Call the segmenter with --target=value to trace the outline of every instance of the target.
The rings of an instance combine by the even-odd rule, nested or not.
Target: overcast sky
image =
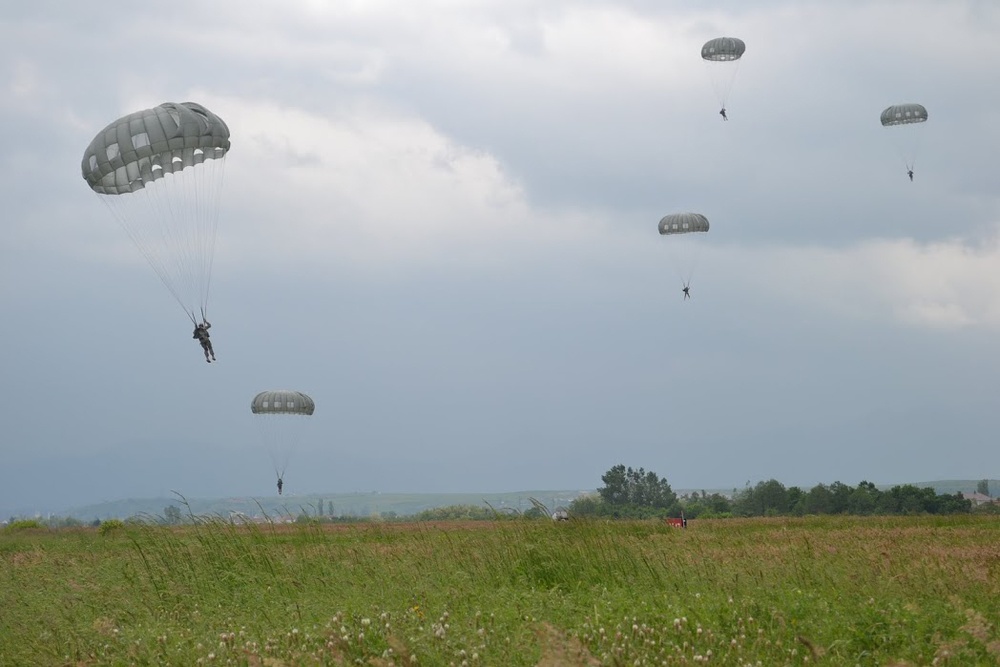
[[[656,471],[677,488],[731,488],[775,477],[787,485],[1000,477],[1000,201],[995,158],[1000,140],[1000,5],[992,0],[547,1],[491,0],[78,3],[38,1],[7,6],[0,20],[0,192],[4,232],[0,250],[0,516],[179,491],[190,497],[271,496],[275,472],[248,406],[257,391],[286,388],[307,392],[318,406],[285,474],[286,492],[475,492],[598,488],[601,475],[616,463]],[[209,312],[218,363],[205,364],[189,322],[79,172],[83,151],[97,132],[121,115],[167,102],[199,101],[226,121],[231,131]],[[742,38],[747,46],[722,121],[700,45],[723,34]],[[712,229],[690,245],[656,233],[660,217],[685,210],[706,214]],[[930,120],[919,128],[882,128],[881,109],[905,101],[925,104]],[[910,182],[897,139],[918,138],[914,181]],[[695,259],[691,301],[681,299],[681,266]]]

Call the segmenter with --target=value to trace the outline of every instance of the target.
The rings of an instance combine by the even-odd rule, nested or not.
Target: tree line
[[[959,494],[938,494],[934,489],[907,484],[894,486],[887,490],[880,490],[871,482],[863,481],[855,487],[837,481],[831,484],[819,484],[807,490],[796,486],[787,487],[776,479],[769,479],[733,492],[731,497],[718,493],[694,492],[679,498],[665,478],[643,468],[635,469],[619,464],[608,470],[602,477],[603,486],[596,493],[573,500],[568,509],[573,516],[592,516],[612,518],[644,518],[663,517],[710,518],[842,514],[865,515],[938,514],[970,513],[973,509],[972,502]],[[976,511],[1000,511],[1000,506],[986,505]],[[976,486],[979,492],[989,488],[984,479]]]

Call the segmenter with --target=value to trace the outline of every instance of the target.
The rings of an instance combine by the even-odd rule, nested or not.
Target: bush
[[[14,520],[5,527],[5,532],[14,532],[37,529],[44,529],[45,527],[38,519],[21,519],[19,520]]]
[[[110,519],[101,523],[98,530],[100,535],[104,536],[122,531],[125,525],[124,522],[118,519]]]

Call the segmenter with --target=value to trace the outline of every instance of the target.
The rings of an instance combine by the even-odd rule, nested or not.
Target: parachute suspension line
[[[286,470],[290,462],[291,452],[287,451],[278,453],[272,451],[270,454],[272,464],[277,479],[283,479]]]
[[[742,59],[738,59],[735,66],[734,71],[732,75],[728,93],[725,100],[725,104],[728,105],[730,98],[735,87],[735,83],[741,67],[742,63]]]
[[[220,174],[225,158],[206,160],[195,169],[186,169],[180,172],[181,180],[179,191],[183,200],[173,214],[179,222],[177,230],[187,230],[187,234],[179,235],[177,239],[177,268],[187,281],[187,293],[192,302],[189,307],[207,312],[209,287],[217,230],[221,180]]]
[[[689,286],[700,259],[699,252],[700,248],[700,244],[697,243],[692,253],[693,257],[688,269],[689,269],[685,280],[685,286]]]
[[[182,228],[189,231],[187,238],[182,238],[178,255],[189,269],[187,277],[190,281],[188,294],[191,301],[190,307],[194,310],[204,306],[204,251],[203,228],[207,223],[199,206],[199,187],[205,176],[202,172],[211,167],[202,163],[195,169],[188,169],[180,172],[182,183],[180,190],[185,200],[182,212],[187,214],[188,218],[182,221]]]
[[[222,188],[224,184],[225,170],[225,156],[212,161],[217,163],[217,174],[213,182],[208,184],[208,218],[210,228],[206,230],[207,235],[205,259],[206,263],[204,270],[205,279],[202,297],[203,313],[207,310],[214,264],[215,249],[219,222],[219,212],[221,205]]]
[[[263,437],[264,445],[277,478],[283,478],[285,472],[296,452],[304,431],[309,425],[308,417],[303,415],[262,413],[253,416]]]
[[[98,195],[164,285],[189,317],[193,319],[199,310],[204,314],[207,310],[218,225],[224,158],[207,160],[195,169],[186,169],[167,174],[138,191],[118,196]]]
[[[917,126],[910,126],[892,127],[888,130],[893,133],[892,139],[896,152],[908,171],[913,170],[916,162],[919,157],[921,145],[921,129],[918,124]]]
[[[694,274],[700,260],[699,253],[703,245],[699,240],[674,237],[668,244],[668,252],[670,256],[670,260],[683,286],[690,286]]]
[[[709,68],[709,74],[710,82],[717,101],[722,107],[728,109],[737,76],[742,63],[742,58],[730,61],[717,62],[705,61],[705,66]]]
[[[194,304],[190,299],[197,282],[196,274],[192,273],[190,237],[184,232],[192,227],[188,214],[189,209],[182,200],[185,190],[184,183],[191,178],[191,169],[166,175],[162,181],[143,188],[150,210],[158,220],[160,239],[152,241],[151,246],[162,250],[160,261],[172,283],[171,290],[182,304],[189,317],[194,315]],[[165,187],[167,179],[174,179],[174,195],[169,197]]]
[[[97,196],[111,212],[113,216],[134,245],[140,252],[150,266],[186,314],[191,317],[190,311],[175,287],[161,260],[150,245],[144,242],[144,238],[139,229],[135,229],[126,224],[128,217],[124,212],[125,207],[120,205],[120,197]]]
[[[674,262],[678,276],[682,283],[682,286],[687,287],[690,281],[689,277],[685,275],[685,271],[678,261],[674,261]]]

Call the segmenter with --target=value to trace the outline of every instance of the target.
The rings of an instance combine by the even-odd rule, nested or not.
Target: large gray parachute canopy
[[[925,107],[919,104],[911,103],[890,106],[883,111],[880,118],[882,126],[894,126],[926,122],[928,119],[928,113]]]
[[[709,229],[709,222],[703,214],[685,212],[683,213],[670,214],[662,218],[658,224],[659,234],[664,235],[683,234],[697,232],[707,232]]]
[[[230,130],[222,119],[201,105],[191,102],[180,103],[164,103],[156,107],[129,114],[115,121],[99,132],[87,148],[82,161],[82,175],[91,188],[99,194],[115,195],[137,191],[168,173],[173,173],[209,160],[223,158],[230,148]]]
[[[733,37],[718,37],[710,40],[703,45],[701,53],[703,59],[709,61],[731,61],[740,59],[744,53],[746,49],[745,43],[741,39]]]
[[[315,404],[312,398],[302,392],[283,390],[261,392],[254,397],[251,404],[251,410],[253,414],[265,415],[270,414],[284,414],[309,416],[314,413]]]

